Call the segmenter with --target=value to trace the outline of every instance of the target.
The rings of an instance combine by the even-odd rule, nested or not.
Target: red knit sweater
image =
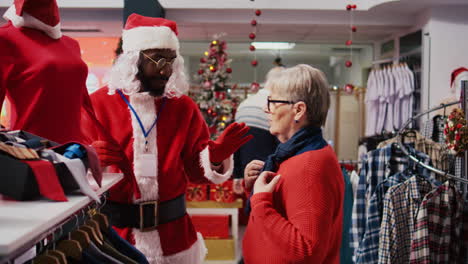
[[[344,184],[340,168],[336,157],[331,147],[329,146],[319,150],[309,151],[293,157],[281,163],[278,172],[281,178],[273,193],[257,193],[251,197],[252,210],[243,242],[243,252],[245,263],[250,264],[266,263],[270,264],[281,263],[339,263],[339,259],[342,231]]]

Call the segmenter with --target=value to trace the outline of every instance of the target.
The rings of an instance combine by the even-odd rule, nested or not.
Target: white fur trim
[[[158,231],[154,231],[143,233],[139,232],[136,228],[133,231],[135,235],[136,241],[135,245],[146,257],[150,264],[199,264],[203,263],[207,253],[207,249],[204,242],[202,235],[199,233],[197,233],[197,241],[188,249],[169,256],[164,256],[156,251],[154,247],[154,243],[159,243],[152,234]],[[137,241],[137,236],[139,238]],[[159,236],[156,237],[159,239]]]
[[[201,165],[204,170],[205,174],[205,177],[215,184],[219,184],[229,179],[233,172],[233,167],[234,163],[233,159],[233,155],[232,155],[227,159],[222,162],[223,172],[221,173],[216,172],[213,168],[209,158],[209,152],[208,145],[200,154],[200,161]]]
[[[34,17],[23,11],[23,16],[17,16],[16,11],[14,4],[7,9],[3,16],[4,19],[11,21],[14,26],[18,28],[24,27],[33,28],[42,31],[50,37],[54,39],[58,39],[62,37],[61,26],[60,22],[56,26],[51,26],[46,24]]]
[[[157,48],[161,49],[165,48],[170,49],[177,51],[179,50],[179,42],[177,37],[175,33],[168,27],[163,26],[159,27],[144,27],[142,26],[123,31],[122,37],[123,41],[123,45],[122,48],[124,52],[133,51],[137,51]]]
[[[131,115],[133,132],[134,170],[138,186],[141,192],[141,199],[134,201],[137,202],[152,200],[158,200],[159,197],[158,192],[158,179],[157,177],[158,171],[154,171],[154,177],[146,177],[142,175],[144,165],[142,159],[142,154],[154,154],[155,156],[156,168],[158,168],[158,163],[156,142],[157,132],[157,126],[154,127],[146,139],[145,138],[135,115],[129,110]],[[154,122],[156,115],[155,98],[147,93],[138,93],[130,96],[130,103],[138,115],[146,130],[148,130]],[[145,140],[148,140],[148,152],[145,151]]]

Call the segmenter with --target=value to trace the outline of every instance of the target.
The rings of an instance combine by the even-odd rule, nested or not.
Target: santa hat
[[[179,50],[179,42],[177,36],[178,35],[177,28],[177,24],[173,21],[162,18],[146,17],[134,13],[129,16],[126,22],[122,37],[122,46],[123,52],[134,51],[139,51],[149,49],[171,49],[177,51]]]
[[[14,26],[18,28],[23,27],[27,27],[37,29],[42,31],[52,38],[59,39],[62,35],[60,27],[60,20],[59,11],[56,0],[14,0],[14,4],[7,10],[3,17],[7,20],[11,21]]]
[[[451,75],[451,88],[454,90],[451,92],[455,92],[456,94],[460,94],[461,90],[461,81],[464,80],[468,80],[468,69],[464,67],[461,67],[454,70]]]

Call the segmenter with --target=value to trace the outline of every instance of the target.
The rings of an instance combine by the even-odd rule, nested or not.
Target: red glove
[[[95,141],[90,145],[95,148],[97,154],[100,161],[101,166],[104,167],[111,165],[117,164],[121,163],[124,159],[125,154],[121,148],[117,145],[110,143],[106,141]]]
[[[210,141],[208,142],[210,153],[210,161],[214,163],[220,163],[226,159],[242,146],[244,144],[253,138],[253,135],[249,135],[245,136],[250,128],[245,125],[245,123],[231,123],[215,141]]]

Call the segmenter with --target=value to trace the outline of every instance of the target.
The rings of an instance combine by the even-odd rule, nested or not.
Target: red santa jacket
[[[220,183],[227,179],[232,173],[232,158],[223,163],[225,170],[221,173],[215,172],[211,169],[207,144],[209,139],[209,134],[207,126],[196,104],[188,97],[184,95],[179,98],[167,98],[162,108],[162,99],[157,99],[145,94],[137,94],[127,97],[147,130],[155,120],[157,113],[159,113],[156,128],[152,130],[147,139],[150,152],[156,154],[157,170],[155,177],[141,177],[141,162],[140,157],[145,147],[143,134],[135,117],[119,94],[108,95],[108,90],[105,86],[90,96],[97,117],[102,125],[123,148],[128,158],[133,164],[137,184],[141,194],[141,199],[135,200],[133,191],[132,180],[128,178],[111,190],[110,200],[121,202],[131,202],[135,203],[150,200],[157,200],[161,202],[173,199],[186,192],[187,182],[211,182]],[[194,255],[190,251],[204,250],[204,246],[199,245],[199,249],[193,249],[197,236],[189,216],[187,215],[179,219],[159,226],[156,231],[141,233],[137,229],[132,230],[135,240],[135,244],[149,259],[168,258],[172,255],[179,257],[173,263],[179,262],[181,254]],[[83,124],[91,138],[97,139],[98,135],[90,123]],[[121,234],[129,238],[127,230],[122,230]]]
[[[79,45],[76,41],[66,36],[56,39],[51,38],[39,30],[28,28],[16,28],[9,22],[0,28],[0,110],[6,94],[11,103],[11,129],[21,129],[60,143],[82,140],[79,126],[82,107],[88,98],[86,86],[86,81],[88,70],[86,65],[82,60]]]

